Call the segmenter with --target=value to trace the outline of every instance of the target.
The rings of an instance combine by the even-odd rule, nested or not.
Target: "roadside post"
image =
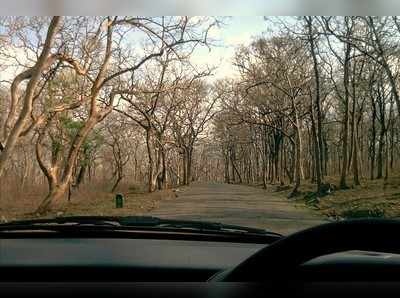
[[[124,198],[122,194],[117,194],[115,198],[115,202],[116,208],[123,208],[124,202]]]

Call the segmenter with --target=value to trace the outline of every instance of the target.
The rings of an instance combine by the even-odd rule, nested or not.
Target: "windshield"
[[[400,213],[399,143],[400,139],[400,17],[343,16],[249,17],[123,16],[93,17],[0,17],[0,222],[73,216],[148,216],[166,219],[220,223],[261,229],[286,234],[331,221],[364,217],[398,217]]]

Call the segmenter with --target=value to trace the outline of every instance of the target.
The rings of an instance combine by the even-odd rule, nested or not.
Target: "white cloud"
[[[250,32],[243,32],[243,33],[235,35],[231,35],[229,36],[225,39],[225,43],[227,46],[231,46],[236,47],[240,45],[246,45],[250,44],[253,38],[254,34]]]
[[[211,28],[210,37],[217,41],[218,46],[211,47],[211,51],[200,50],[202,51],[196,51],[191,59],[194,64],[201,66],[201,65],[218,66],[218,68],[215,72],[214,79],[219,79],[225,77],[234,77],[237,75],[237,71],[233,64],[233,59],[237,48],[242,45],[247,46],[253,41],[254,37],[261,34],[264,24],[262,19],[246,18],[232,18],[225,24],[220,27]]]

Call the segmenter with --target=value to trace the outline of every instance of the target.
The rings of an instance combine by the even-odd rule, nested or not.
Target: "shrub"
[[[342,215],[342,217],[350,219],[353,218],[381,218],[385,216],[385,214],[384,210],[376,208],[372,209],[352,209],[344,211],[341,215]]]

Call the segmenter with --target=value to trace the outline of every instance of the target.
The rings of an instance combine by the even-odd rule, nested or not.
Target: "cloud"
[[[211,48],[211,51],[196,51],[191,60],[197,65],[202,65],[217,66],[218,68],[215,72],[214,79],[218,79],[226,77],[235,77],[238,73],[233,63],[233,59],[237,48],[241,46],[247,46],[253,41],[256,36],[261,34],[265,25],[263,18],[259,17],[255,18],[243,17],[239,18],[233,17],[226,20],[222,26],[216,27],[210,32],[212,37],[218,40],[217,45]]]
[[[254,33],[250,32],[245,32],[235,35],[231,35],[226,38],[225,39],[225,45],[233,47],[236,47],[242,45],[246,45],[250,44],[253,39],[254,35]]]
[[[240,46],[244,45],[244,46],[248,45],[252,42],[254,34],[251,32],[244,32],[236,35],[232,34],[223,34],[219,31],[219,36],[222,40],[222,46],[216,46],[211,48],[211,51],[199,51],[195,52],[192,58],[192,62],[197,65],[202,66],[200,65],[216,66],[218,67],[215,72],[214,79],[220,79],[226,77],[234,77],[237,75],[237,71],[233,64],[233,59],[235,55],[236,49]]]

